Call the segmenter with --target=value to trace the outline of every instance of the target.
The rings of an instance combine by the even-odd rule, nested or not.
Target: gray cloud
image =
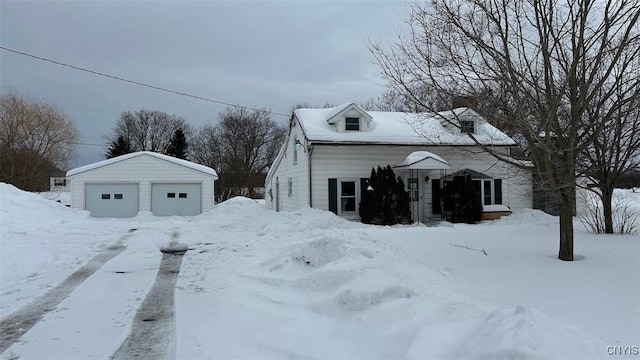
[[[126,1],[42,2],[1,1],[0,6],[0,40],[3,46],[82,67],[158,86],[235,104],[269,108],[273,111],[287,113],[293,104],[304,102],[314,104],[339,103],[376,97],[383,91],[383,84],[366,44],[368,38],[385,39],[394,35],[400,24],[406,5],[399,1],[375,2],[354,1],[342,2],[247,2],[243,1],[171,2]],[[12,86],[25,95],[53,102],[70,114],[80,130],[83,143],[102,143],[122,111],[149,108],[183,116],[194,128],[215,121],[223,106],[174,95],[81,72],[7,52],[0,51],[0,79],[3,91]],[[100,160],[104,151],[101,147],[79,145],[75,165]],[[274,116],[275,120],[286,121],[285,117]]]

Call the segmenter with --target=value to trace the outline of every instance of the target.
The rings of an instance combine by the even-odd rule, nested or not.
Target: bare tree
[[[380,97],[373,99],[374,98],[358,103],[364,109],[372,111],[403,112],[414,113],[427,111],[431,109],[437,109],[446,110],[450,109],[449,102],[443,103],[443,99],[439,97],[439,94],[435,94],[431,88],[418,89],[414,88],[410,93],[400,92],[396,89],[391,88],[386,90]],[[418,102],[412,100],[412,96],[418,96],[421,100]],[[428,110],[423,106],[427,103],[431,104]]]
[[[372,43],[371,49],[379,64],[381,71],[395,90],[409,95],[412,100],[419,102],[421,98],[411,92],[416,88],[430,88],[445,100],[461,94],[472,96],[483,93],[493,109],[490,117],[509,124],[521,135],[526,151],[545,187],[554,193],[559,208],[560,222],[558,259],[573,261],[573,207],[574,201],[577,156],[589,146],[610,120],[611,112],[598,110],[607,107],[619,107],[633,94],[627,93],[607,105],[603,100],[614,93],[623,81],[628,81],[628,88],[637,88],[640,77],[630,79],[619,77],[620,73],[637,71],[637,59],[640,54],[638,27],[640,3],[636,0],[430,0],[427,4],[415,4],[410,7],[408,22],[412,33],[405,37],[399,36],[390,51],[385,51],[381,45]],[[487,146],[482,146],[489,153],[516,166],[521,164]],[[603,115],[597,118],[587,116],[590,110]],[[426,109],[432,109],[432,105],[424,103]]]
[[[216,185],[216,201],[223,201],[234,196],[255,196],[256,190],[263,187],[265,173],[274,160],[286,134],[286,129],[281,125],[270,119],[270,114],[266,109],[252,110],[234,107],[227,107],[219,116],[219,122],[215,125],[207,125],[200,129],[195,136],[190,147],[190,158],[197,162],[215,168],[220,177]]]
[[[170,145],[171,141],[177,130],[181,130],[187,138],[191,133],[191,128],[182,117],[155,110],[143,109],[135,112],[127,111],[123,112],[111,134],[106,139],[113,144],[118,142],[118,138],[122,137],[129,146],[131,152],[142,151],[151,151],[166,154]]]
[[[57,168],[62,169],[66,168],[69,160],[74,157],[78,133],[76,127],[66,114],[54,105],[44,102],[31,100],[13,90],[1,95],[0,100],[0,181],[12,184],[17,187],[25,190],[34,191],[48,190],[50,173]]]
[[[627,89],[628,84],[624,82],[618,86],[613,94],[602,94],[608,97],[601,100],[609,106],[587,110],[587,116],[597,119],[604,118],[608,119],[605,129],[595,137],[594,142],[581,153],[578,159],[578,168],[584,176],[594,182],[597,186],[587,188],[597,195],[602,204],[602,227],[597,228],[599,232],[614,233],[613,194],[616,185],[623,175],[631,170],[640,169],[640,89],[636,84],[636,89]],[[640,77],[640,71],[623,73],[619,75],[632,81],[631,77]],[[630,98],[627,93],[636,94]],[[611,113],[602,115],[603,111]],[[631,86],[635,83],[630,81]]]

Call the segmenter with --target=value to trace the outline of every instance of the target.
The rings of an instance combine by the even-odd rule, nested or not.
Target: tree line
[[[107,139],[111,143],[105,154],[106,159],[138,151],[152,151],[182,159],[186,159],[215,169],[219,175],[219,179],[216,183],[216,201],[220,202],[235,196],[244,196],[261,198],[266,174],[286,136],[286,127],[271,119],[271,113],[266,109],[249,110],[244,107],[229,107],[218,114],[218,123],[208,124],[198,129],[193,129],[182,117],[148,109],[123,112]]]
[[[241,107],[228,107],[218,115],[218,121],[196,129],[190,126],[184,118],[160,111],[146,109],[122,112],[111,132],[106,136],[109,146],[105,153],[106,159],[138,151],[150,151],[192,161],[215,169],[220,177],[216,184],[216,201],[223,201],[234,196],[262,197],[264,178],[286,135],[286,127],[271,119],[271,113],[266,109],[249,110]],[[74,123],[66,113],[51,103],[29,98],[14,90],[10,90],[0,95],[0,182],[8,183],[27,191],[49,191],[49,179],[52,174],[66,170],[70,161],[75,157],[75,150],[78,139],[78,131]]]

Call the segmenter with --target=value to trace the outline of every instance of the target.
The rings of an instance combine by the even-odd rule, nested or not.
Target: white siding
[[[285,150],[274,164],[276,167],[265,185],[265,201],[268,208],[279,210],[290,211],[309,206],[309,151],[306,146],[304,137],[298,125],[293,127],[290,134],[283,146]],[[298,139],[302,145],[302,149],[297,152],[297,160],[294,164],[294,146]],[[291,178],[293,183],[293,192],[291,196],[288,195],[288,179]],[[279,196],[279,209],[276,209],[276,197]],[[276,182],[279,182],[279,186],[276,186]]]
[[[83,172],[71,176],[71,204],[73,208],[85,209],[85,183],[139,183],[139,211],[151,211],[151,183],[202,183],[202,212],[213,209],[214,187],[214,180],[213,176],[148,155],[141,155]]]
[[[414,151],[423,150],[429,151],[440,156],[452,165],[452,169],[446,172],[450,174],[458,170],[469,169],[480,172],[495,178],[503,178],[503,204],[509,206],[513,209],[522,208],[531,208],[532,204],[531,195],[531,176],[529,171],[523,170],[518,170],[511,166],[499,162],[488,154],[474,147],[453,147],[449,146],[437,147],[378,145],[355,145],[351,146],[339,145],[316,145],[312,155],[312,204],[314,208],[329,210],[328,178],[368,178],[373,167],[389,165],[393,166],[403,161],[407,155]],[[431,182],[425,182],[421,171],[420,189],[423,195],[424,209],[431,209]],[[430,178],[439,178],[439,171],[430,172]],[[407,172],[403,177],[408,178]]]

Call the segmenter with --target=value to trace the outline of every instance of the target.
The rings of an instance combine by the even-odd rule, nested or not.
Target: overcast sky
[[[183,1],[148,2],[144,1],[2,1],[0,5],[0,38],[2,46],[23,52],[147,84],[234,104],[268,108],[275,112],[288,113],[295,103],[308,103],[313,105],[336,104],[378,97],[384,90],[384,84],[367,46],[368,39],[388,41],[401,29],[406,9],[403,1],[278,2],[218,1],[187,2]],[[159,91],[75,70],[5,51],[0,49],[0,82],[3,92],[11,87],[30,97],[54,103],[70,115],[80,132],[80,143],[102,144],[123,111],[135,111],[145,108],[180,115],[196,128],[215,121],[225,106]],[[105,147],[79,144],[71,168],[103,159]],[[274,115],[273,120],[285,122],[286,117]]]

